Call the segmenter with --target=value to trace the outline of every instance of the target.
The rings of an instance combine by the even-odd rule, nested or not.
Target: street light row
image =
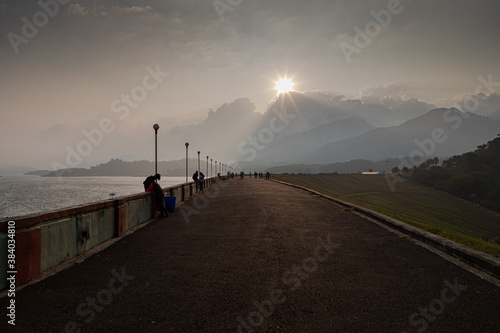
[[[157,135],[159,127],[159,125],[154,123],[153,128],[155,131],[155,174],[157,174]],[[228,169],[232,171],[233,168],[221,162],[219,162],[219,169],[223,174],[227,172]],[[186,151],[186,184],[188,181],[188,151],[189,143],[187,142],[185,143]],[[198,158],[198,172],[201,172],[200,157],[201,152],[197,150]],[[210,177],[212,177],[212,173],[213,159],[210,159]],[[209,157],[208,155],[206,156],[207,160],[207,163],[206,172],[208,176],[208,163]],[[217,174],[217,161],[215,161],[215,174]]]
[[[233,168],[221,162],[219,162],[219,172],[226,173],[228,169],[232,170]],[[186,149],[186,184],[188,181],[188,151],[189,143],[187,142],[185,143]],[[201,152],[197,150],[198,158],[198,169],[197,169],[200,174],[201,171],[200,156]],[[213,165],[213,159],[210,159],[210,177],[212,177]],[[207,154],[206,159],[207,157],[206,172],[208,176],[209,164],[209,157]],[[215,173],[217,176],[217,161],[215,161]]]

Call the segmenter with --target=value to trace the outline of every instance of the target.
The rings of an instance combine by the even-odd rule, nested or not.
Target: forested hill
[[[410,179],[419,183],[445,191],[494,210],[500,213],[500,136],[491,141],[478,147],[475,151],[454,156],[444,161],[440,167],[437,158],[431,159],[423,163],[411,173]]]
[[[154,162],[145,160],[129,162],[118,159],[111,159],[109,162],[88,168],[73,168],[60,170],[51,172],[44,176],[53,177],[59,176],[66,177],[93,176],[138,176],[142,177],[154,174],[155,168]],[[179,159],[181,160],[165,161],[158,162],[158,173],[165,177],[172,176],[186,176],[186,159]],[[190,176],[197,169],[198,161],[195,159],[189,159],[188,166],[190,170],[188,172]],[[200,161],[202,171],[206,172],[206,160],[204,161]]]

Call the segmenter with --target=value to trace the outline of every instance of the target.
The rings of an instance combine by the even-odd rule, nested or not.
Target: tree
[[[485,144],[478,146],[477,150],[454,156],[445,160],[440,167],[438,158],[429,159],[416,168],[409,179],[421,184],[436,188],[478,203],[491,209],[500,211],[500,136]]]

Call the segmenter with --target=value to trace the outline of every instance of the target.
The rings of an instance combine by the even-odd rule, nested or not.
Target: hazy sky
[[[241,97],[249,97],[260,112],[264,112],[270,100],[275,97],[274,83],[280,76],[292,77],[297,91],[321,90],[353,97],[369,91],[383,95],[396,85],[406,95],[439,106],[450,106],[457,95],[473,93],[481,83],[478,76],[500,83],[499,2],[494,0],[400,0],[341,1],[333,0],[167,0],[122,1],[48,0],[34,1],[0,1],[0,29],[2,36],[0,47],[0,164],[22,164],[50,170],[54,161],[64,161],[67,145],[75,145],[84,138],[81,128],[101,128],[106,138],[150,134],[153,123],[160,122],[160,131],[174,126],[199,123],[206,117],[208,110]],[[94,136],[97,145],[91,149],[109,149],[109,158],[114,157],[112,139],[101,146],[99,136]],[[489,86],[500,92],[499,83]],[[483,85],[482,92],[491,93]]]

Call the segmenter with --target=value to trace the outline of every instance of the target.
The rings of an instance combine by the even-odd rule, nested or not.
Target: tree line
[[[67,177],[90,176],[138,176],[143,177],[154,173],[155,167],[154,162],[146,160],[136,161],[124,161],[120,159],[111,159],[109,162],[96,165],[89,168],[72,168],[55,171],[49,173],[44,176],[53,177],[58,176]],[[166,161],[158,161],[158,172],[163,176],[184,176],[186,173],[186,159],[178,159],[180,160]],[[189,174],[191,175],[198,167],[197,159],[189,158]],[[201,167],[202,171],[206,171],[206,160],[201,162]]]
[[[500,133],[497,138],[477,147],[475,151],[465,153],[460,155],[456,155],[446,160],[441,163],[437,157],[428,160],[411,170],[400,170],[394,167],[393,171],[412,181],[444,191],[463,198],[472,202],[496,211],[500,213]]]

